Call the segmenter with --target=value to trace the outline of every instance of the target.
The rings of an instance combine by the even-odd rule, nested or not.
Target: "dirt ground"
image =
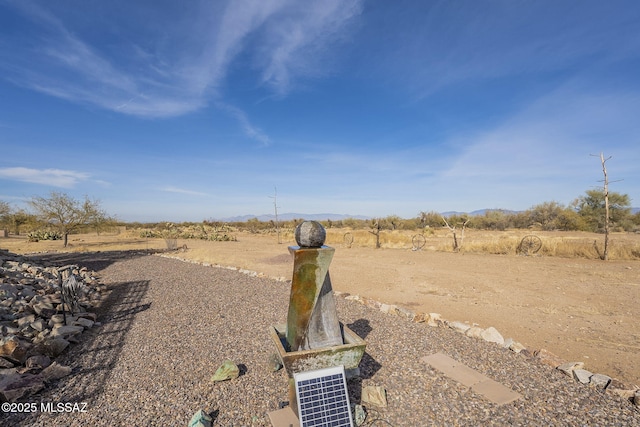
[[[640,297],[640,261],[607,261],[567,258],[439,252],[422,250],[358,247],[337,244],[330,270],[334,290],[370,297],[382,302],[404,306],[416,312],[439,312],[444,319],[464,321],[485,328],[493,325],[506,338],[511,337],[533,350],[544,348],[568,361],[582,361],[590,371],[609,375],[631,385],[640,385]],[[287,247],[296,243],[284,239],[280,244],[275,237],[249,234],[237,234],[238,242],[178,241],[179,246],[186,244],[189,249],[174,253],[178,257],[261,272],[271,277],[291,279],[292,263]],[[70,251],[85,251],[124,249],[162,249],[167,246],[162,239],[131,239],[124,241],[118,236],[82,236],[70,236]],[[0,239],[0,248],[25,253],[63,249],[60,242],[27,243],[24,239],[13,237]]]

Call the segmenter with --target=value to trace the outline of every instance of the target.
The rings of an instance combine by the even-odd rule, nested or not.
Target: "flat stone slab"
[[[436,353],[431,355],[422,357],[420,360],[430,365],[456,381],[470,388],[474,391],[484,396],[493,403],[500,405],[512,402],[522,397],[520,394],[515,392],[509,388],[495,381],[475,370],[461,363],[442,353]]]
[[[267,413],[273,427],[296,427],[300,425],[299,419],[295,414],[291,407],[288,406],[281,409]]]

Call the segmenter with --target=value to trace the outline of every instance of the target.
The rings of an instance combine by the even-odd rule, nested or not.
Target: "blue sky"
[[[422,211],[470,211],[484,208],[525,209],[548,200],[566,204],[601,183],[600,152],[613,157],[606,163],[614,191],[629,194],[633,206],[640,206],[640,4],[635,1],[389,1],[329,0],[300,2],[291,0],[197,1],[0,0],[0,199],[20,208],[32,197],[59,191],[80,199],[86,195],[99,200],[108,213],[128,221],[189,221],[273,212],[276,187],[279,212],[415,217]]]

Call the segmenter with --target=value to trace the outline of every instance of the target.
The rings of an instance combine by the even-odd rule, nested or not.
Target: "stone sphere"
[[[313,248],[321,247],[324,243],[326,238],[326,232],[323,226],[318,221],[304,221],[295,228],[295,238],[297,243],[300,247]]]

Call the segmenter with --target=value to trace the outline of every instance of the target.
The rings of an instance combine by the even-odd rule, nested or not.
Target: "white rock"
[[[526,347],[522,344],[519,342],[514,341],[509,347],[510,350],[516,353],[520,353],[521,351],[526,349]]]
[[[468,329],[465,333],[467,336],[475,338],[482,338],[482,334],[484,330],[482,328],[475,326],[473,326]]]
[[[504,339],[500,333],[493,327],[489,327],[482,332],[481,336],[485,341],[497,343],[499,345],[504,345]]]
[[[451,322],[447,322],[447,324],[450,328],[462,333],[464,333],[471,328],[471,326],[462,322],[457,321],[453,321]]]
[[[442,322],[441,315],[438,313],[429,313],[428,316],[429,317],[425,316],[427,324],[432,327],[439,327]]]
[[[380,311],[387,314],[397,315],[398,313],[397,309],[398,309],[396,305],[384,304],[383,302],[380,307]]]

